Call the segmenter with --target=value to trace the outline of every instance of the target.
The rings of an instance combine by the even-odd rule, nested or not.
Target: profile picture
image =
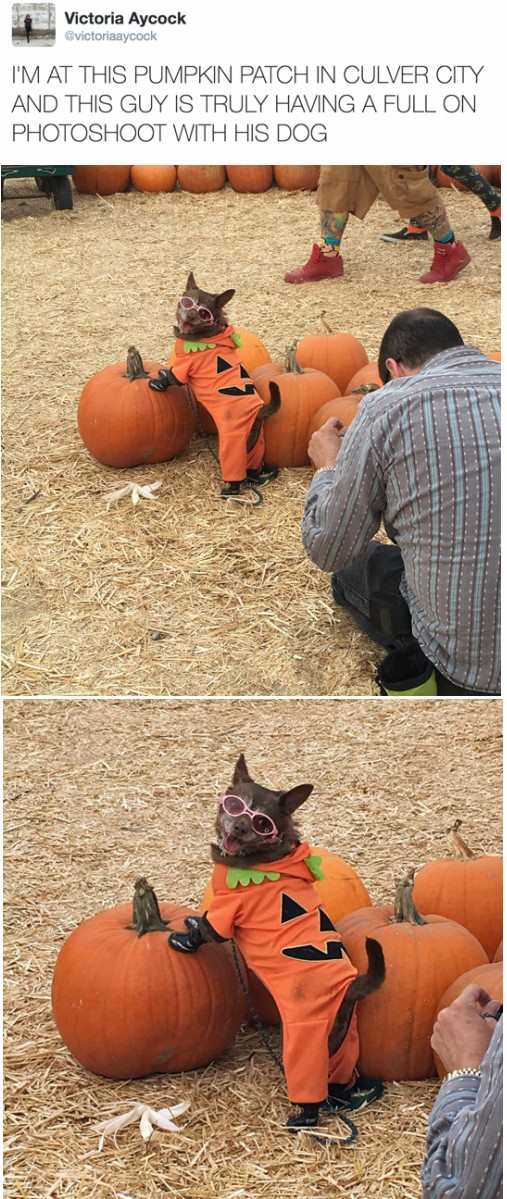
[[[55,42],[55,29],[56,25],[55,8],[53,3],[17,3],[12,4],[12,44],[21,47],[26,46],[41,47],[52,46]]]

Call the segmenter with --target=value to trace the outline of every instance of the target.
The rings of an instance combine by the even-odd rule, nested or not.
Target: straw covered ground
[[[487,351],[499,349],[499,245],[488,241],[489,219],[483,205],[469,196],[445,192],[454,225],[473,256],[472,264],[453,285],[428,289],[416,281],[432,255],[429,245],[398,246],[380,242],[379,233],[399,226],[399,218],[379,202],[365,223],[351,220],[345,241],[346,278],[341,282],[291,288],[283,282],[284,269],[305,260],[319,223],[312,193],[239,195],[228,188],[201,198],[182,193],[154,197],[132,192],[103,199],[76,195],[73,212],[52,212],[46,200],[7,200],[4,206],[4,688],[11,694],[372,694],[376,650],[330,602],[328,577],[308,563],[300,542],[300,522],[310,470],[286,470],[267,490],[263,508],[249,510],[219,501],[219,473],[206,438],[195,439],[179,461],[121,472],[94,463],[81,443],[76,426],[77,401],[86,379],[136,344],[145,357],[164,360],[171,346],[174,308],[190,267],[211,291],[234,285],[237,293],[229,309],[232,320],[257,332],[277,360],[294,337],[321,330],[322,310],[331,327],[355,332],[373,357],[389,319],[402,308],[431,303],[455,319],[465,339]],[[162,482],[158,500],[133,507],[126,498],[107,511],[103,496],[126,481]]]
[[[60,944],[80,920],[130,897],[135,879],[144,873],[162,898],[197,905],[207,880],[215,798],[229,781],[236,756],[244,749],[253,777],[276,788],[311,780],[316,788],[300,819],[305,836],[345,855],[361,875],[374,901],[388,901],[401,871],[447,853],[446,829],[461,815],[464,833],[475,851],[500,851],[501,759],[501,704],[496,700],[384,702],[373,700],[301,701],[7,701],[5,705],[6,997],[6,1199],[249,1199],[311,1199],[335,1195],[355,1199],[415,1199],[420,1195],[419,1170],[424,1150],[426,1119],[438,1087],[433,1082],[389,1085],[384,1101],[357,1116],[360,1138],[351,1150],[290,1137],[284,1129],[287,1111],[283,1080],[255,1031],[243,1031],[223,1058],[198,1072],[116,1083],[89,1074],[70,1058],[53,1025],[50,1008],[51,974]],[[137,1099],[159,1108],[187,1099],[192,1103],[178,1134],[156,1132],[146,1151],[134,1125],[107,1142],[100,1155],[94,1123],[127,1110]]]

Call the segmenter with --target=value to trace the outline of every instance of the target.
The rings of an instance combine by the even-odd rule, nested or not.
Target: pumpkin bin
[[[90,454],[102,464],[120,468],[167,461],[184,451],[196,427],[196,415],[186,388],[176,386],[161,394],[148,387],[148,376],[157,375],[161,364],[151,361],[146,363],[146,370],[139,352],[130,346],[126,362],[117,362],[98,372],[86,383],[79,400],[77,417],[79,433]]]
[[[311,846],[311,855],[319,860],[321,878],[315,878],[313,884],[318,894],[322,906],[335,924],[348,913],[359,907],[371,906],[371,900],[367,890],[359,876],[352,866],[337,854],[319,846]],[[276,1025],[280,1022],[279,1012],[275,1002],[270,993],[258,977],[251,971],[247,969],[246,973],[252,1006],[255,1013],[265,1024]],[[200,906],[201,913],[206,911],[213,897],[213,890],[211,880],[205,890]]]
[[[53,1015],[60,1034],[68,1049],[81,1065],[96,1074],[115,1079],[140,1078],[150,1074],[172,1073],[204,1066],[222,1054],[232,1042],[245,1015],[242,995],[229,948],[217,944],[203,946],[199,954],[190,957],[174,952],[167,943],[168,930],[184,930],[184,917],[192,913],[189,908],[159,902],[144,878],[136,883],[133,904],[121,904],[87,919],[72,932],[60,950],[54,972],[52,990]]]
[[[418,871],[414,886],[414,899],[423,914],[430,911],[457,921],[470,931],[484,947],[489,959],[493,956],[502,937],[503,906],[502,899],[503,870],[501,857],[494,855],[474,855],[460,834],[461,821],[457,820],[450,831],[450,839],[452,850],[458,857],[431,861]]]
[[[85,194],[109,195],[127,190],[130,180],[130,166],[86,166],[76,166],[73,171],[73,181],[78,192]]]
[[[360,1044],[360,1069],[364,1074],[389,1081],[420,1080],[433,1077],[434,1065],[430,1041],[436,1010],[443,991],[463,972],[486,963],[485,951],[474,936],[460,925],[437,915],[421,916],[413,904],[412,872],[398,885],[394,906],[370,907],[353,912],[337,923],[347,954],[360,972],[366,968],[365,937],[374,937],[382,946],[386,963],[386,979],[381,989],[358,1004],[358,1021]]]

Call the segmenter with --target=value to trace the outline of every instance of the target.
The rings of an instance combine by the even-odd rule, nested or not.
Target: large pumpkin
[[[347,386],[345,394],[349,395],[361,388],[370,387],[370,388],[383,386],[378,370],[377,362],[369,362],[357,371],[351,378]]]
[[[503,962],[503,938],[497,947],[492,959],[493,962]]]
[[[343,426],[349,427],[356,416],[361,402],[362,396],[351,396],[339,397],[323,405],[313,417],[310,423],[309,430],[309,439],[328,419],[335,418],[339,420]]]
[[[164,392],[153,391],[148,385],[148,375],[156,375],[161,367],[159,363],[147,362],[147,372],[137,350],[133,346],[128,351],[126,368],[124,361],[112,364],[93,376],[84,387],[78,406],[78,428],[84,443],[91,455],[103,464],[121,468],[170,460],[184,451],[196,427],[195,411],[186,388],[176,386]]]
[[[178,179],[181,189],[196,194],[212,192],[219,190],[224,186],[226,179],[225,167],[218,165],[201,166],[179,165],[178,170]]]
[[[348,913],[359,907],[371,906],[371,900],[367,890],[359,876],[352,866],[338,855],[324,848],[311,846],[311,855],[320,858],[320,869],[323,877],[319,879],[315,878],[313,884],[318,894],[320,903],[335,924]],[[265,1024],[277,1025],[280,1021],[277,1005],[269,992],[260,980],[252,971],[247,970],[250,998],[254,1011]],[[213,896],[213,890],[211,880],[205,890],[200,906],[201,911],[206,911],[210,904]]]
[[[349,957],[361,973],[367,968],[365,937],[373,937],[382,945],[386,963],[386,980],[381,988],[358,1004],[358,1014],[361,1070],[367,1075],[393,1081],[426,1079],[435,1073],[430,1041],[437,1007],[443,990],[466,970],[486,962],[486,953],[475,937],[460,925],[437,915],[422,918],[413,905],[410,877],[398,885],[395,906],[363,908],[348,915],[337,926]]]
[[[501,352],[499,351],[492,351],[494,352],[490,352],[487,356],[489,359],[497,362],[501,362]]]
[[[129,187],[131,166],[76,166],[73,171],[73,179],[75,187],[80,193],[89,194],[108,195],[124,191]]]
[[[176,185],[177,179],[177,170],[176,166],[152,165],[131,166],[131,182],[136,189],[145,192],[150,192],[155,193],[172,191]]]
[[[53,1013],[60,1035],[75,1058],[87,1069],[110,1078],[121,1079],[137,1078],[156,1073],[173,1073],[203,1066],[221,1055],[231,1043],[245,1015],[243,996],[229,949],[221,944],[206,945],[195,955],[183,955],[168,946],[168,931],[182,930],[189,908],[158,902],[145,880],[137,881],[134,905],[122,904],[84,921],[66,940],[58,956],[53,977],[52,998]]]
[[[494,855],[482,855],[474,857],[458,831],[462,821],[456,821],[451,833],[453,849],[460,857],[433,861],[424,866],[417,874],[414,886],[414,899],[421,912],[432,912],[459,922],[478,939],[491,959],[502,937],[503,908],[502,897],[503,874],[501,857]]]
[[[338,387],[324,372],[310,369],[303,369],[296,363],[293,348],[288,351],[287,371],[283,371],[276,363],[267,364],[253,373],[253,381],[258,392],[265,404],[270,400],[270,386],[277,391],[281,400],[278,412],[265,421],[264,428],[266,461],[277,467],[300,467],[308,465],[307,452],[310,420],[323,404],[338,396]]]
[[[475,967],[463,974],[450,985],[442,996],[437,1009],[436,1016],[442,1009],[451,1005],[461,994],[466,987],[472,984],[482,987],[493,1000],[503,1003],[503,965],[501,961],[496,963],[490,963]],[[442,1078],[447,1072],[440,1058],[434,1053],[434,1059],[438,1075]]]
[[[266,191],[271,187],[273,180],[273,170],[272,166],[263,165],[251,166],[235,166],[226,166],[227,177],[233,189],[238,192],[243,193],[260,193]]]
[[[335,383],[340,393],[344,394],[352,377],[359,369],[368,363],[366,351],[358,339],[349,333],[328,333],[305,336],[297,343],[296,360],[299,366],[319,370],[328,375]]]
[[[319,178],[320,166],[274,165],[274,175],[276,183],[279,187],[285,190],[291,191],[308,189],[313,190],[317,187]]]
[[[244,327],[240,326],[235,326],[235,332],[240,335],[241,343],[238,349],[241,360],[251,377],[255,370],[271,361],[270,353],[265,345],[257,335]]]

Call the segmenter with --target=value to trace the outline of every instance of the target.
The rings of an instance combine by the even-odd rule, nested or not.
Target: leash
[[[250,991],[245,978],[245,974],[241,967],[238,950],[234,939],[231,939],[231,946],[234,965],[241,989],[245,998],[248,1014],[251,1022],[258,1033],[270,1057],[276,1066],[284,1073],[282,1060],[273,1047],[261,1019],[252,1002]],[[337,1143],[343,1146],[348,1146],[358,1138],[358,1128],[349,1117],[340,1112],[337,1117],[343,1122],[350,1132],[346,1138],[323,1134],[318,1129],[304,1128],[298,1130],[314,1137],[319,1143],[326,1144]]]

